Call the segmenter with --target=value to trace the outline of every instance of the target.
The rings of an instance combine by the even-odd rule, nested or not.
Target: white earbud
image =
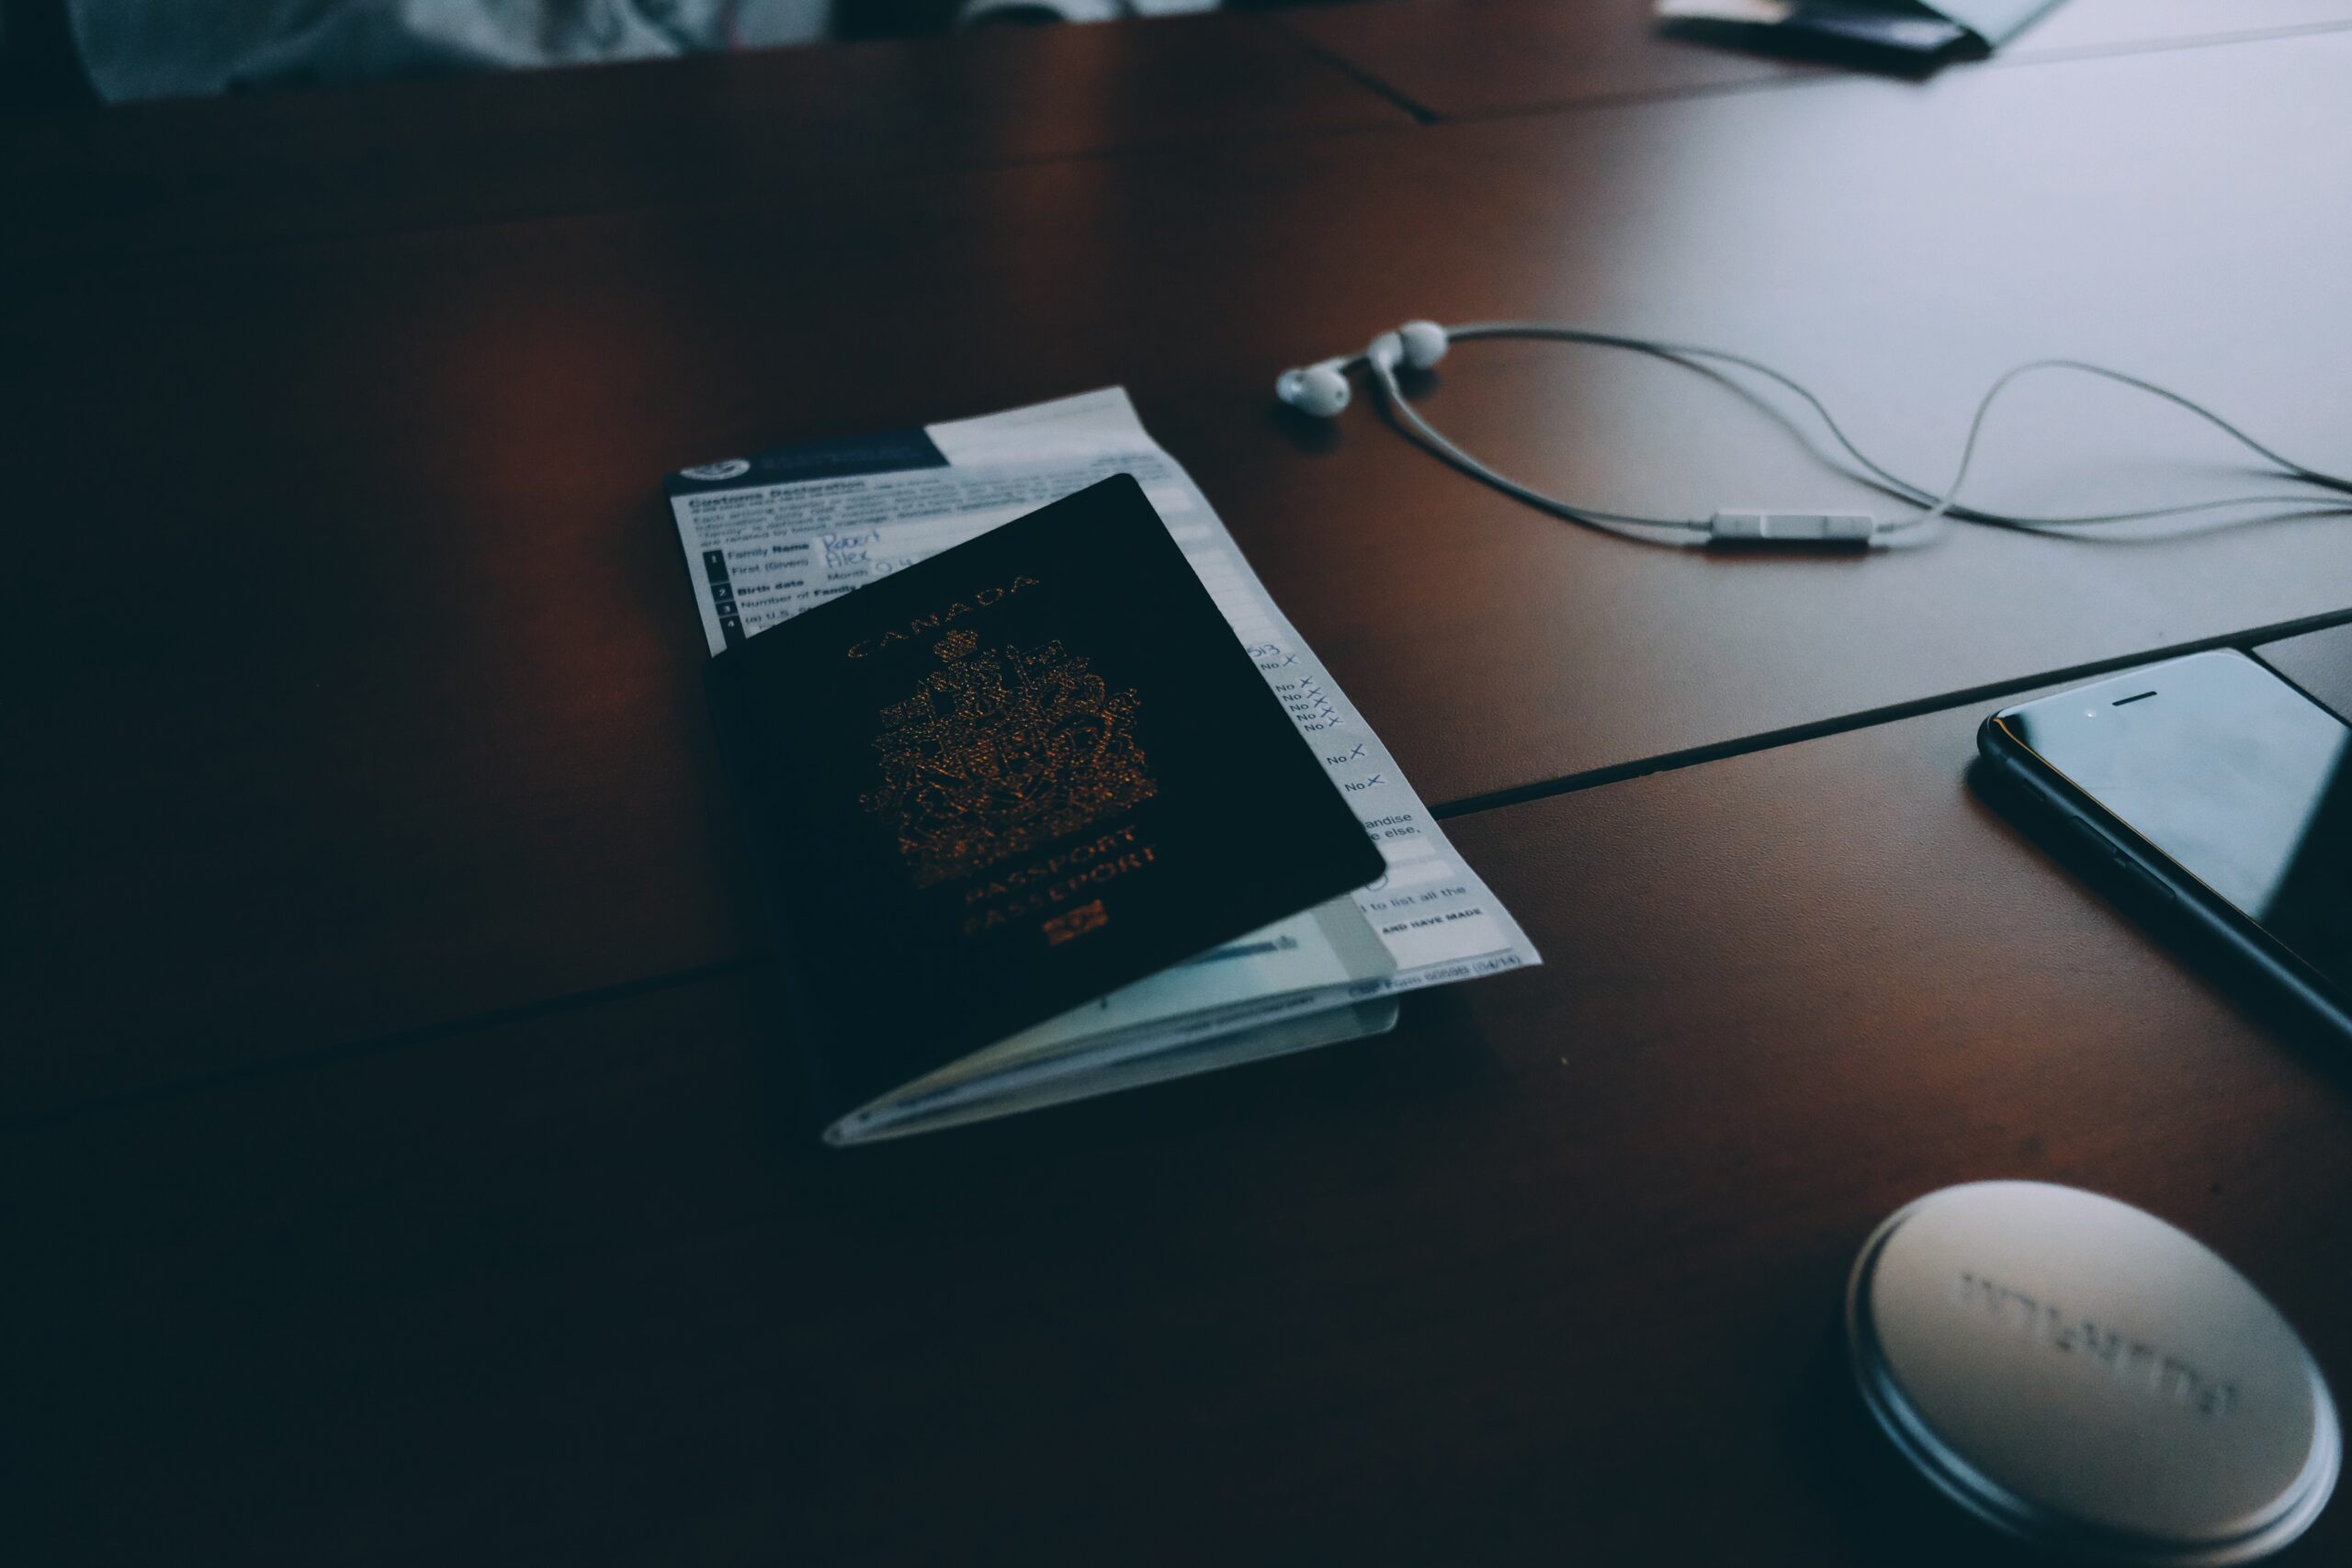
[[[1444,328],[1430,321],[1417,320],[1404,324],[1395,334],[1401,344],[1405,364],[1414,370],[1430,370],[1446,355],[1449,338]]]
[[[1276,396],[1280,401],[1315,417],[1334,418],[1349,405],[1352,391],[1340,367],[1342,361],[1328,360],[1305,368],[1284,371],[1276,382]]]

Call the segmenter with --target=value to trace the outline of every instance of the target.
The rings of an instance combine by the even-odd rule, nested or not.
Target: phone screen
[[[2247,657],[2220,652],[2189,657],[2011,710],[2002,717],[2016,737],[2086,795],[2264,929],[2345,994],[2352,996],[2352,729]]]

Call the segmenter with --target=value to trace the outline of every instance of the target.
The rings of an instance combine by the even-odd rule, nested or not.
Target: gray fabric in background
[[[233,89],[660,57],[698,50],[805,41],[824,35],[831,0],[67,0],[83,62],[101,97],[110,102],[213,94]]]

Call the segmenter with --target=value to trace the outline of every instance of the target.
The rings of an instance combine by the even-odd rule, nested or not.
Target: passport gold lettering
[[[1080,896],[1092,895],[1098,903],[1102,886],[1154,865],[1158,861],[1156,846],[1148,843],[1125,851],[1109,859],[1095,859],[1064,877],[1037,886],[1002,905],[969,915],[963,923],[963,933],[969,938],[1042,914],[1057,917]],[[1107,914],[1086,928],[1107,922]]]
[[[1047,858],[1014,869],[968,887],[964,895],[967,905],[979,904],[1057,874],[1067,867],[1082,866],[1092,861],[1115,853],[1121,847],[1134,843],[1136,829],[1131,824]]]
[[[1017,573],[1007,585],[980,588],[967,600],[954,601],[943,610],[913,617],[901,628],[894,626],[875,637],[850,645],[845,657],[861,660],[892,643],[908,641],[937,629],[948,622],[993,605],[1024,587],[1041,586],[1039,580]]]

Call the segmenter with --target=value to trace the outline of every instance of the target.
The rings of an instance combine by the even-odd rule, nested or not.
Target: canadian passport
[[[715,725],[832,1117],[1086,1004],[1375,880],[1385,862],[1133,479],[1116,476],[802,614],[716,657],[707,668]]]

